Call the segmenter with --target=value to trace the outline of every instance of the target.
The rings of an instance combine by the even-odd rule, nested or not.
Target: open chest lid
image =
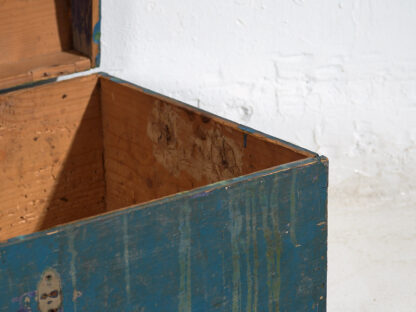
[[[1,0],[0,5],[0,90],[12,88],[20,85],[53,78],[64,75],[87,70],[99,66],[100,58],[100,0]]]

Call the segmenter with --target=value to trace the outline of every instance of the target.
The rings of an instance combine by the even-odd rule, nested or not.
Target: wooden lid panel
[[[0,2],[0,64],[20,62],[22,60],[38,56],[71,49],[72,47],[72,32],[69,0],[7,0]]]
[[[100,26],[99,0],[2,0],[0,4],[0,89],[6,89],[26,83],[57,77],[63,75],[86,70],[99,65],[99,48]]]

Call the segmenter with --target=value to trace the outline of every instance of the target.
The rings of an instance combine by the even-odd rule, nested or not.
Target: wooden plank
[[[70,5],[69,0],[1,0],[0,5],[0,64],[14,63],[25,59],[72,49],[72,35],[70,15]]]
[[[103,78],[128,87],[148,95],[150,95],[155,99],[170,103],[183,109],[201,115],[201,114],[208,118],[213,119],[218,123],[230,128],[237,130],[241,133],[250,134],[253,138],[257,138],[261,140],[275,145],[279,145],[284,153],[294,153],[302,155],[305,157],[316,157],[318,154],[294,144],[288,142],[246,126],[231,121],[224,118],[200,109],[193,106],[161,94],[154,91],[119,78],[110,75],[102,72],[98,74]]]
[[[0,199],[0,240],[30,233],[56,225],[96,214],[105,211],[103,153],[99,91],[96,87],[97,81],[96,75],[71,80],[8,93],[0,95]]]
[[[92,48],[90,56],[91,60],[92,67],[98,67],[100,66],[101,58],[101,0],[92,0],[92,23],[93,27],[92,44]]]
[[[73,30],[73,44],[74,48],[85,55],[91,55],[92,28],[92,21],[91,17],[92,13],[92,0],[71,0],[72,32]]]
[[[59,289],[59,299],[53,307],[67,311],[307,311],[326,311],[326,246],[327,231],[326,222],[327,160],[323,158],[303,160],[244,177],[173,196],[162,200],[65,226],[0,245],[0,311],[17,311],[25,302],[35,312],[39,303],[42,285],[39,281],[48,273]]]
[[[93,67],[99,66],[100,56],[99,57],[100,43],[100,31],[101,33],[100,24],[100,0],[71,0],[72,27],[73,35],[73,45],[76,50],[90,57],[92,66]]]
[[[232,178],[293,161],[306,158],[304,154],[292,150],[265,138],[261,138],[225,123],[219,118],[214,118],[197,110],[180,105],[175,102],[148,94],[137,88],[115,82],[101,77],[101,89],[107,194],[107,210],[116,209],[184,191],[226,179]]]
[[[64,75],[87,70],[91,67],[91,62],[89,58],[81,55],[75,51],[64,52],[60,51],[49,54],[42,55],[22,60],[18,62],[0,64],[0,89],[3,89],[26,83],[48,79]]]
[[[0,4],[0,60],[0,90],[35,81],[42,80],[86,70],[99,65],[100,55],[100,0],[2,0]]]
[[[168,99],[163,100],[134,87],[123,85],[102,77],[97,85],[97,76],[91,76],[19,91],[7,93],[0,97],[1,132],[0,151],[4,159],[0,165],[6,178],[1,183],[0,195],[5,199],[0,205],[0,216],[4,216],[0,225],[0,240],[14,237],[108,211],[160,198],[165,196],[305,158],[307,154],[290,149],[269,139],[256,136],[240,129],[231,123],[176,103]],[[32,133],[44,134],[48,140],[38,141]],[[35,164],[28,155],[37,157]],[[73,107],[71,112],[61,105]],[[54,123],[63,118],[64,122]]]

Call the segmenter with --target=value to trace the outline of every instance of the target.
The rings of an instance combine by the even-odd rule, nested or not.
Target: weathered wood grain
[[[102,212],[105,206],[103,201],[104,191],[104,179],[102,157],[103,150],[99,93],[96,88],[97,76],[89,76],[68,81],[7,93],[0,96],[0,240],[31,233],[38,230]]]
[[[145,92],[141,89],[130,85],[122,84],[100,77],[103,118],[103,126],[105,157],[107,209],[111,210],[155,199],[226,179],[236,177],[281,164],[305,158],[310,154],[305,154],[245,132],[232,123],[228,123],[217,117],[202,112],[169,99]]]
[[[92,46],[91,53],[89,54],[91,61],[92,67],[99,67],[101,60],[101,0],[92,0],[92,17],[91,15],[93,29],[92,30]]]
[[[323,158],[311,158],[267,170],[169,197],[161,200],[60,227],[0,245],[0,303],[0,311],[17,311],[19,307],[18,299],[26,294],[31,308],[36,311],[35,299],[39,280],[46,269],[59,274],[62,290],[63,310],[68,311],[295,311],[326,311],[326,220],[327,160]]]
[[[70,74],[86,70],[91,68],[91,62],[89,58],[79,54],[75,51],[64,52],[55,52],[50,54],[42,55],[22,60],[18,62],[0,64],[0,89],[13,87],[22,84],[53,78],[67,74]]]
[[[104,212],[141,203],[271,167],[309,157],[314,154],[293,149],[274,141],[243,130],[234,124],[169,99],[146,92],[137,87],[119,83],[105,77],[94,75],[86,77],[0,94],[0,169],[3,178],[0,182],[0,240],[22,235]]]
[[[24,84],[86,70],[92,67],[99,66],[100,32],[100,0],[2,0],[0,6],[0,90]]]
[[[71,27],[70,4],[70,0],[1,0],[0,5],[0,63],[14,63],[24,59],[28,59],[34,57],[72,49],[72,32]]]
[[[4,93],[0,97],[0,239],[10,239],[0,244],[0,311],[152,311],[326,311],[327,188],[328,160],[311,152],[142,88],[102,74],[98,74]]]
[[[100,58],[99,54],[100,46],[100,0],[71,0],[72,29],[73,33],[73,45],[74,49],[88,56],[91,60],[92,67],[99,66]]]

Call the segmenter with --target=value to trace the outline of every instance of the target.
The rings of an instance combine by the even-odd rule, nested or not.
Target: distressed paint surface
[[[86,55],[90,56],[92,63],[92,67],[98,67],[100,64],[100,49],[101,27],[101,0],[72,0],[71,3],[72,28],[73,34],[73,45],[76,50]]]
[[[72,0],[71,5],[72,26],[73,34],[73,44],[76,49],[86,55],[90,55],[92,36],[92,23],[91,19],[92,11],[92,0],[83,1],[77,0]]]
[[[292,163],[242,177],[216,183],[212,185],[120,211],[58,227],[52,230],[14,239],[0,245],[0,311],[18,311],[21,295],[28,294],[30,308],[37,312],[37,305],[32,296],[44,271],[54,269],[61,276],[63,311],[326,311],[326,270],[327,232],[326,228],[327,160],[318,157]]]

